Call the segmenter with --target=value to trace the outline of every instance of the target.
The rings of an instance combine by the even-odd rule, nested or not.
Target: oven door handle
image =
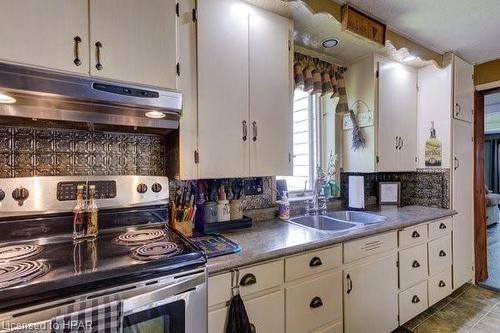
[[[195,275],[182,278],[175,282],[143,294],[136,295],[123,300],[123,314],[124,316],[138,311],[138,309],[149,305],[162,303],[163,304],[168,303],[170,298],[180,295],[186,294],[195,291],[200,286],[204,285],[206,282],[206,277],[204,272]]]

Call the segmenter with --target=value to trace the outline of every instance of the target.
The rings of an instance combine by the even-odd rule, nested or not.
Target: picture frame
[[[401,182],[379,182],[379,192],[378,190],[379,205],[393,205],[400,206],[401,202]]]

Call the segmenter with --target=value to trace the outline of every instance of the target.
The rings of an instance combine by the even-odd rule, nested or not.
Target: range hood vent
[[[149,128],[163,130],[177,129],[179,125],[179,119],[182,106],[182,95],[179,91],[161,89],[152,87],[124,84],[82,76],[72,75],[8,64],[0,64],[0,91],[16,99],[15,104],[6,104],[0,105],[0,117],[48,120],[46,121],[81,123],[115,126],[125,126],[135,128]],[[145,114],[151,111],[158,111],[165,114],[165,118],[157,119],[147,118]]]

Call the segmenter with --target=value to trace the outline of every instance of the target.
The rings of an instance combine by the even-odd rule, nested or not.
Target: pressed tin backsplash
[[[163,176],[165,172],[165,141],[163,137],[158,135],[80,131],[76,130],[17,127],[1,127],[0,132],[0,178],[39,176],[64,176],[71,175],[75,176],[96,175],[142,175]]]

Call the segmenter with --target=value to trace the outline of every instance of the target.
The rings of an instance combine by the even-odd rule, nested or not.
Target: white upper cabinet
[[[89,45],[88,24],[88,0],[46,0],[42,1],[36,0],[2,0],[0,4],[0,50],[0,61],[81,74],[89,74],[88,49]]]
[[[211,178],[285,175],[290,173],[291,163],[292,128],[291,109],[291,51],[288,47],[291,28],[289,20],[274,14],[253,7],[241,1],[233,0],[205,0],[198,3],[198,125],[199,178]]]
[[[91,64],[90,71],[91,75],[104,78],[168,88],[176,88],[176,4],[174,0],[150,0],[146,1],[126,0],[90,0],[90,36],[91,40],[90,51]]]
[[[474,91],[473,76],[473,66],[458,57],[454,54],[453,58],[454,68],[454,104],[453,115],[455,119],[472,122],[473,114],[473,95]]]
[[[378,119],[378,154],[379,158],[378,171],[414,171],[416,167],[417,146],[416,144],[417,130],[416,126],[417,114],[417,73],[414,68],[391,61],[381,60],[378,65],[379,74],[378,83],[378,99],[379,105],[378,110],[379,114]]]
[[[248,75],[248,23],[249,7],[241,2],[230,0],[203,0],[198,3],[198,126],[199,174],[200,178],[213,178],[240,177],[249,175],[249,148],[248,143],[251,138],[248,110],[249,98]]]
[[[289,175],[292,171],[291,155],[292,151],[292,90],[293,92],[291,65],[293,53],[291,38],[293,31],[291,22],[287,19],[263,10],[254,9],[250,14],[249,49],[250,128],[250,176]]]

